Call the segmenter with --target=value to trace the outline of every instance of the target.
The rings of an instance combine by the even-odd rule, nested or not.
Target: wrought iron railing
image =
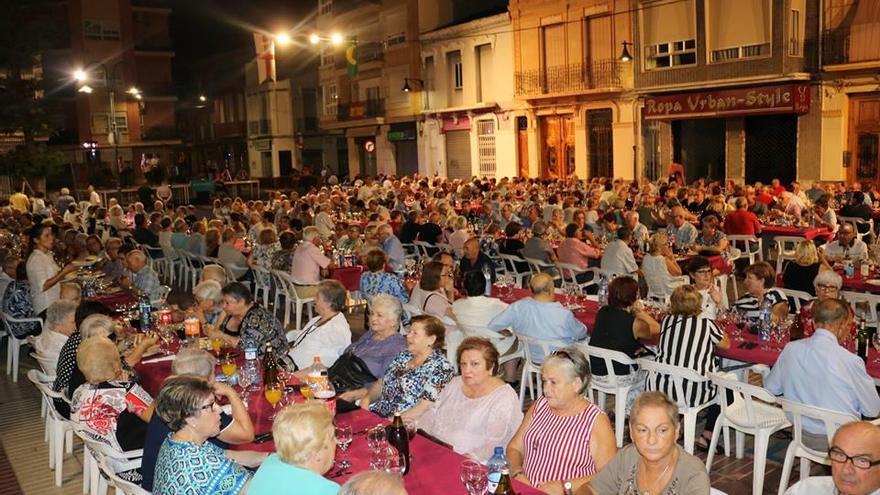
[[[589,63],[580,63],[552,66],[541,69],[535,69],[515,72],[516,94],[520,96],[566,93],[597,89],[621,87],[620,73],[622,64],[617,60],[610,59]]]
[[[826,31],[823,34],[822,59],[823,65],[831,65],[880,60],[880,46],[874,45],[867,43],[857,43],[854,47],[851,30],[846,29]]]
[[[370,99],[362,101],[348,102],[342,102],[338,104],[337,117],[337,121],[345,121],[379,117],[384,115],[385,111],[384,99]]]

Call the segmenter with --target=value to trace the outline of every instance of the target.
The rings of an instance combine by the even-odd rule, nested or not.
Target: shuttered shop
[[[446,142],[446,158],[448,179],[469,179],[472,175],[470,135],[470,130],[457,130],[445,132]]]

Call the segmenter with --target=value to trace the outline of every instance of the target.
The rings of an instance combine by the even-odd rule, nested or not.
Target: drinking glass
[[[336,442],[340,449],[340,458],[337,465],[340,470],[346,470],[351,468],[351,462],[345,459],[346,452],[353,439],[351,425],[347,424],[340,424],[335,427],[336,438]]]
[[[237,365],[233,356],[227,355],[223,360],[221,366],[223,372],[228,381],[234,375],[237,370]]]
[[[250,393],[249,388],[252,384],[252,379],[253,377],[251,373],[243,369],[243,373],[239,373],[238,380],[238,384],[241,388],[241,397],[243,404],[247,410],[249,406],[249,401]]]
[[[482,495],[486,488],[488,481],[486,468],[479,463],[472,460],[464,460],[460,467],[460,478],[466,489],[469,495]]]
[[[402,475],[406,467],[406,460],[403,454],[398,451],[395,447],[388,445],[385,451],[387,462],[386,472],[396,473]]]
[[[371,428],[367,433],[367,445],[371,452],[378,452],[386,443],[386,430],[382,425]]]
[[[283,394],[283,387],[277,382],[272,382],[264,384],[264,395],[266,399],[273,407],[273,411],[269,419],[274,420],[277,414],[277,406],[281,399]]]

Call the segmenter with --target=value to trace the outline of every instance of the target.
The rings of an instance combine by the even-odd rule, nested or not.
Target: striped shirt
[[[713,357],[714,348],[723,338],[723,332],[714,321],[700,316],[669,315],[664,317],[661,323],[660,339],[656,362],[692,369],[704,376],[715,371],[715,363]],[[708,382],[695,383],[683,379],[685,402],[692,407],[705,403],[715,397],[715,387]],[[674,383],[667,375],[650,374],[646,382],[647,391],[657,390],[665,392],[672,400],[678,400]]]
[[[592,475],[598,471],[590,450],[590,441],[596,418],[604,412],[589,401],[586,410],[574,416],[560,416],[552,412],[545,398],[541,397],[535,402],[532,420],[524,433],[524,455],[523,472],[535,487],[548,481],[567,480]]]
[[[753,295],[746,293],[734,302],[732,307],[744,315],[748,320],[758,320],[760,312],[760,304],[757,299]],[[763,300],[769,304],[771,308],[783,302],[787,303],[788,299],[783,292],[775,288],[771,288],[764,293]]]

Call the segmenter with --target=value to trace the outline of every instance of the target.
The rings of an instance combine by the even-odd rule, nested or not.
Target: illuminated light
[[[337,46],[341,44],[343,42],[343,38],[341,34],[337,32],[335,32],[331,35],[330,40],[332,44]]]
[[[310,43],[314,45],[317,45],[321,40],[320,36],[314,33],[308,37]]]
[[[83,70],[82,69],[78,69],[74,71],[73,75],[74,79],[80,82],[82,82],[88,79],[87,73]]]
[[[132,95],[136,96],[140,94],[140,90],[136,87],[132,86],[134,87],[129,88],[127,92]]]
[[[205,95],[201,95],[197,98],[202,102],[206,102],[207,101],[207,97]]]
[[[90,94],[93,92],[93,88],[88,85],[84,85],[78,88],[78,92],[84,93],[86,94]]]
[[[288,45],[291,41],[289,34],[285,33],[278,33],[275,38],[277,42],[281,45]]]

